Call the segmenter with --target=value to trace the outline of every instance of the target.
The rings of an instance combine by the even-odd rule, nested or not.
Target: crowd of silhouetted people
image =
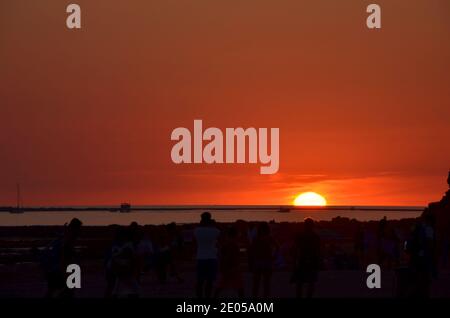
[[[247,267],[243,266],[242,253],[241,234],[236,226],[230,225],[221,232],[209,212],[204,212],[198,225],[194,230],[196,270],[196,285],[192,287],[197,297],[220,297],[224,290],[232,291],[238,296],[271,297],[272,274],[280,257],[280,247],[271,233],[270,223],[264,222],[256,223],[247,232]],[[168,279],[181,283],[185,280],[178,269],[184,246],[183,239],[175,223],[155,228],[151,232],[134,222],[127,226],[117,226],[113,240],[104,257],[104,268],[106,285],[104,297],[140,297],[141,276],[152,271],[158,284],[164,284]],[[399,269],[399,296],[415,295],[425,297],[429,295],[432,278],[437,276],[435,221],[429,210],[425,210],[412,231],[408,240],[402,243],[389,226],[389,222],[385,218],[379,222],[375,241],[376,261],[382,268]],[[322,262],[320,237],[315,230],[315,223],[310,217],[303,221],[303,226],[296,236],[289,254],[293,258],[290,282],[296,286],[296,297],[313,297],[316,283]],[[78,219],[73,219],[66,227],[62,236],[50,244],[42,258],[42,262],[48,285],[48,297],[71,297],[74,291],[67,288],[65,281],[67,265],[79,262],[75,248],[77,238],[80,232],[82,224]],[[367,250],[366,233],[361,227],[356,233],[354,244],[361,270],[370,261],[364,260]],[[409,266],[402,269],[398,268],[400,248],[403,244],[404,252],[410,256]],[[251,274],[251,290],[245,292],[244,273],[248,270]]]
[[[158,282],[164,284],[168,278],[172,278],[181,283],[183,279],[177,268],[178,256],[183,251],[183,239],[177,229],[177,225],[173,223],[157,228],[154,233],[146,232],[134,221],[128,226],[117,226],[113,241],[105,254],[104,263],[106,285],[105,297],[139,297],[141,275],[148,271],[153,271]],[[222,232],[218,228],[215,221],[209,212],[203,212],[198,226],[192,231],[195,240],[196,278],[195,292],[198,297],[218,297],[225,290],[232,290],[240,297],[245,297],[244,269],[241,265],[241,257],[240,234],[235,226],[231,225]],[[66,268],[69,264],[79,262],[75,248],[76,240],[81,230],[82,222],[75,218],[65,227],[62,236],[50,244],[41,257],[48,285],[47,297],[71,297],[74,291],[68,289],[65,284]],[[252,275],[252,296],[271,296],[272,273],[279,249],[276,241],[271,234],[270,225],[266,222],[262,222],[248,231],[248,268]],[[291,281],[297,285],[297,294],[301,297],[303,285],[307,286],[306,296],[312,296],[313,288],[320,265],[320,238],[314,231],[314,223],[312,219],[306,219],[304,229],[298,236],[294,246],[295,264]]]
[[[225,228],[220,229],[208,211],[201,214],[199,223],[193,231],[195,247],[196,282],[191,291],[198,297],[220,297],[225,290],[234,292],[237,296],[266,297],[272,296],[271,290],[273,271],[281,264],[287,263],[283,259],[287,253],[292,259],[290,268],[291,274],[290,282],[295,285],[296,297],[314,297],[315,286],[323,261],[323,246],[320,235],[316,231],[315,221],[310,218],[305,219],[287,252],[282,253],[282,248],[272,234],[270,224],[266,222],[251,222],[244,234],[239,227],[232,224]],[[430,204],[416,220],[415,224],[405,240],[400,239],[395,229],[386,218],[380,220],[372,239],[362,223],[358,223],[354,239],[354,251],[358,265],[357,269],[365,271],[365,266],[370,263],[375,263],[384,268],[394,269],[396,273],[396,297],[430,297],[432,281],[438,276],[439,260],[446,264],[448,260],[450,236],[449,206],[450,196],[448,191],[441,201]],[[172,223],[150,229],[134,222],[127,226],[116,226],[114,237],[104,257],[104,270],[106,283],[105,297],[140,297],[141,291],[142,275],[149,272],[154,274],[158,284],[165,284],[169,279],[179,283],[184,283],[183,274],[180,265],[185,246],[184,240],[176,224]],[[47,297],[73,297],[73,290],[67,289],[65,281],[67,265],[79,262],[75,247],[83,223],[75,218],[65,227],[62,236],[50,244],[41,255],[41,262],[48,285]],[[244,275],[248,271],[251,275],[251,290],[245,290]],[[407,257],[406,265],[401,266],[400,259],[402,255]],[[375,251],[370,260],[368,254],[369,248]],[[246,251],[246,261],[242,259],[242,251]],[[242,244],[242,238],[246,236],[244,250]],[[450,173],[448,182],[450,187]]]

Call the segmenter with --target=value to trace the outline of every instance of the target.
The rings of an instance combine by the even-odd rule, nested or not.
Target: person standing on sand
[[[52,298],[69,298],[73,297],[73,289],[69,289],[66,284],[66,269],[69,264],[76,263],[75,245],[81,229],[82,223],[79,219],[75,218],[64,228],[64,233],[62,237],[53,242],[45,253],[43,262],[47,281],[48,288],[46,296]]]
[[[320,264],[320,239],[314,230],[314,222],[310,217],[304,220],[304,229],[298,236],[296,242],[294,254],[295,260],[295,265],[292,282],[296,284],[296,296],[299,298],[303,297],[303,289],[306,284],[306,297],[311,298],[314,292],[315,285]]]
[[[218,259],[217,242],[220,232],[216,227],[215,223],[208,211],[201,214],[201,220],[199,226],[194,231],[194,236],[197,246],[197,251],[196,255],[197,263],[197,274],[196,295],[200,298],[204,297],[208,298],[211,296],[213,284],[217,276],[218,264],[217,257]]]

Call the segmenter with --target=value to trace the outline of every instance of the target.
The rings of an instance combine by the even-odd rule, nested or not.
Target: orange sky
[[[136,204],[289,204],[298,192],[314,190],[325,195],[329,204],[400,205],[421,205],[440,198],[447,188],[446,178],[450,163],[450,2],[446,0],[375,1],[382,6],[382,30],[367,30],[365,8],[372,1],[296,0],[197,0],[119,1],[115,0],[77,1],[44,0],[36,1],[0,0],[0,205],[15,204],[15,183],[21,182],[25,205],[88,204],[116,204],[126,200]],[[176,126],[192,127],[194,119],[203,119],[204,126],[227,127],[280,127],[280,169],[277,175],[259,175],[259,165],[199,166],[172,164],[170,133]],[[67,30],[65,6],[73,2],[80,4],[82,11],[82,30]]]

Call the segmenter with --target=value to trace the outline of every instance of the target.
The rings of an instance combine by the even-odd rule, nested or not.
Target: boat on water
[[[290,212],[290,208],[286,207],[280,207],[278,211],[280,213],[288,213]]]
[[[127,203],[121,203],[119,210],[120,213],[130,213],[131,211],[131,204]]]

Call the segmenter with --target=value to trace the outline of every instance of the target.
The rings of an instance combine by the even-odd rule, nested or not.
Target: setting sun
[[[294,203],[295,206],[326,206],[327,204],[326,199],[322,196],[321,195],[314,192],[304,192],[306,193],[302,193],[295,198]]]

